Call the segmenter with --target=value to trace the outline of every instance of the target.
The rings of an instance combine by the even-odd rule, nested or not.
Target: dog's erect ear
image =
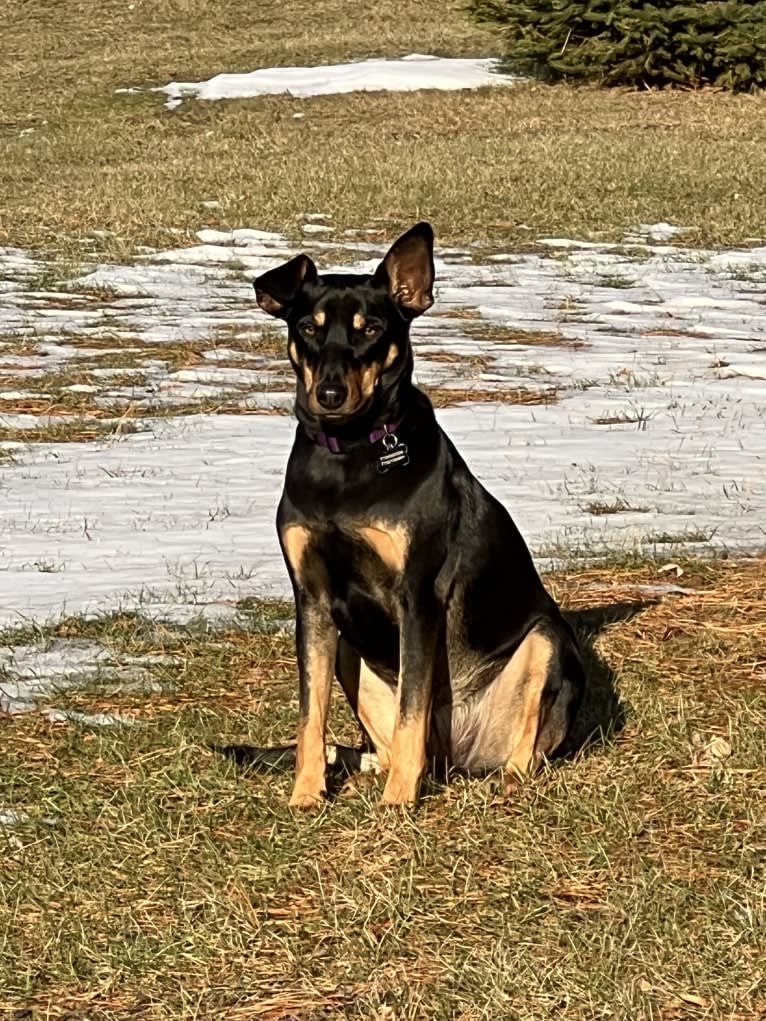
[[[281,318],[286,318],[297,293],[303,284],[316,282],[318,278],[316,266],[308,255],[301,254],[284,264],[266,272],[255,279],[253,283],[258,305],[270,315]]]
[[[434,278],[433,247],[434,235],[430,224],[421,221],[395,242],[374,274],[374,283],[388,286],[389,294],[405,314],[416,316],[426,311],[433,303],[433,288]]]

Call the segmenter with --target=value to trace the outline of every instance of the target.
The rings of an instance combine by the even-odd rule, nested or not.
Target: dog
[[[253,284],[259,308],[287,323],[287,349],[297,381],[295,411],[298,422],[277,514],[279,540],[295,598],[300,709],[291,807],[317,808],[327,795],[326,724],[334,676],[338,681],[386,776],[382,802],[392,806],[414,804],[429,761],[474,774],[502,769],[506,794],[563,744],[577,712],[586,680],[575,635],[540,580],[527,547],[506,509],[479,483],[439,425],[427,395],[414,384],[410,324],[434,303],[433,229],[422,221],[399,237],[373,274],[321,274],[305,253],[257,277]]]

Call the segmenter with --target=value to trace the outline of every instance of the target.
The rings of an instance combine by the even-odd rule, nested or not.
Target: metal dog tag
[[[392,433],[388,433],[382,437],[382,442],[386,452],[378,458],[378,469],[380,473],[386,473],[391,467],[402,467],[409,464],[408,447],[404,444],[400,443],[396,435]]]

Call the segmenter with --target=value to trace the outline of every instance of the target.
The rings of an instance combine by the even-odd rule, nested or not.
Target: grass
[[[634,506],[620,496],[611,501],[593,501],[582,506],[582,509],[588,513],[595,516],[600,516],[618,513],[647,513],[651,508],[644,506]]]
[[[77,291],[73,290],[71,282],[73,278],[81,275],[86,271],[83,265],[77,261],[69,261],[58,258],[40,267],[37,272],[25,275],[23,279],[25,288],[32,292],[52,292],[57,296],[47,299],[51,304],[69,306],[79,296]],[[86,299],[87,295],[82,293],[81,298]]]
[[[521,387],[489,389],[480,386],[454,387],[424,386],[420,388],[427,394],[435,408],[444,408],[466,403],[499,403],[519,405],[537,405],[555,403],[558,398],[558,392],[553,388],[538,390]]]
[[[481,312],[477,307],[468,305],[461,305],[459,306],[452,306],[442,309],[434,309],[429,313],[432,317],[436,317],[465,320],[477,320],[482,318]]]
[[[241,353],[243,364],[253,365],[253,361],[244,362],[246,356],[257,357],[282,358],[287,365],[285,332],[269,327],[250,328],[241,323],[228,326],[215,326],[204,339],[162,343],[145,340],[136,336],[114,335],[62,334],[60,340],[61,346],[86,349],[87,354],[75,358],[70,368],[86,369],[90,366],[130,368],[141,368],[144,362],[165,361],[170,371],[201,364],[221,365],[226,363],[217,358],[206,361],[203,355],[221,348]],[[19,338],[19,343],[28,342],[30,337]],[[7,343],[15,343],[12,337]],[[0,335],[0,345],[4,341]]]
[[[31,399],[0,401],[0,412],[8,414],[32,414],[44,417],[42,423],[33,428],[0,425],[0,442],[14,441],[23,443],[74,442],[89,442],[139,431],[138,420],[149,422],[142,428],[150,428],[153,420],[204,415],[288,415],[292,413],[290,408],[281,404],[253,407],[247,404],[247,394],[242,392],[230,393],[184,401],[163,403],[151,401],[143,403],[128,400],[99,405],[79,398],[83,395],[75,395],[71,402],[61,403]],[[281,391],[279,385],[258,387],[258,392]]]
[[[697,543],[708,544],[713,537],[717,529],[691,528],[682,532],[674,533],[664,531],[646,534],[642,541],[648,545],[677,545],[691,543]]]
[[[426,350],[421,348],[420,359],[428,363],[447,364],[454,365],[461,377],[484,372],[492,363],[492,358],[488,356],[477,354],[466,355],[446,350],[437,351],[432,349]]]
[[[762,285],[766,280],[766,273],[762,267],[756,263],[746,265],[733,266],[729,271],[729,275],[731,279],[742,282],[753,283]]]
[[[90,442],[135,431],[135,426],[128,421],[101,420],[75,415],[74,417],[45,422],[33,428],[26,429],[2,425],[0,429],[0,442],[45,443]],[[1,409],[7,412],[7,408]]]
[[[138,426],[138,420],[149,423],[153,420],[201,415],[273,415],[284,416],[292,414],[291,406],[284,403],[248,405],[248,396],[252,394],[285,393],[292,385],[275,380],[257,386],[247,385],[224,393],[181,401],[163,402],[150,397],[104,401],[96,401],[97,394],[66,391],[42,397],[0,398],[0,413],[18,415],[36,415],[42,422],[33,428],[0,424],[0,442],[40,443],[57,442],[88,442],[135,432],[150,425]],[[434,406],[440,408],[477,403],[498,403],[524,405],[551,404],[559,398],[556,389],[535,390],[521,387],[502,389],[489,389],[478,386],[458,387],[423,386]],[[108,380],[104,389],[117,385]]]
[[[296,717],[295,665],[286,604],[243,601],[237,621],[213,629],[201,619],[183,627],[122,614],[0,633],[0,647],[86,639],[107,646],[119,660],[158,654],[145,668],[157,683],[148,693],[96,679],[54,697],[57,709],[128,714],[136,726],[104,728],[50,721],[38,713],[1,719],[0,812],[19,812],[16,823],[0,823],[0,1016],[19,1021],[159,1021],[163,1019],[413,1018],[538,1021],[543,1018],[760,1021],[766,1014],[764,872],[766,560],[690,562],[673,553],[687,595],[664,598],[652,586],[669,582],[655,562],[634,560],[571,568],[547,579],[586,645],[591,684],[573,753],[501,804],[495,779],[430,784],[417,811],[399,814],[380,811],[381,778],[352,778],[317,818],[296,818],[286,809],[290,777],[250,775],[210,749],[211,742],[273,744],[293,737]],[[299,236],[306,211],[328,211],[336,231],[373,228],[381,243],[417,217],[433,219],[441,241],[519,247],[551,233],[619,240],[635,223],[667,219],[698,226],[683,243],[732,244],[766,232],[765,124],[760,97],[526,86],[457,94],[380,94],[188,104],[169,114],[156,94],[117,95],[115,88],[202,78],[226,70],[419,52],[488,55],[495,38],[466,19],[459,0],[322,0],[321,4],[186,0],[0,3],[5,61],[0,63],[0,243],[35,248],[54,258],[28,286],[57,287],[100,257],[131,259],[141,243],[164,247],[187,243],[199,227],[259,226]],[[97,420],[87,396],[61,396],[95,367],[140,368],[144,359],[165,361],[169,371],[200,363],[212,345],[238,352],[208,365],[249,366],[248,355],[284,356],[281,336],[250,336],[236,327],[198,344],[148,345],[124,336],[67,338],[84,355],[52,384],[69,416],[35,430],[0,429],[0,441],[88,440],[131,431],[134,416],[244,410],[221,399],[182,405],[100,408]],[[556,399],[555,391],[434,388],[436,405],[481,400],[538,403]],[[353,740],[355,727],[336,697],[330,728],[337,739]],[[559,345],[563,338],[510,330],[497,342]],[[0,338],[7,353],[33,353],[38,337],[18,333]],[[110,302],[112,290],[91,288],[47,303]],[[659,546],[710,539],[693,531],[652,537]],[[561,324],[583,317],[574,295],[556,310]],[[444,310],[480,331],[475,307]],[[4,384],[43,389],[41,381],[4,372]],[[57,571],[55,551],[41,550],[37,571]],[[644,421],[624,414],[602,424]]]
[[[629,289],[636,286],[636,279],[618,274],[600,274],[596,281],[596,285],[600,287],[612,289]]]
[[[141,242],[164,247],[182,242],[201,226],[228,227],[250,223],[298,235],[304,212],[322,209],[337,229],[380,228],[387,238],[418,217],[431,217],[442,241],[482,240],[491,245],[527,244],[543,233],[619,239],[636,223],[669,219],[695,227],[684,243],[731,244],[766,233],[766,168],[760,157],[766,143],[766,126],[758,97],[702,93],[641,93],[527,85],[462,93],[360,94],[300,100],[285,96],[216,103],[189,102],[169,113],[156,93],[115,94],[118,87],[203,78],[220,71],[405,53],[413,50],[453,55],[493,53],[500,45],[487,29],[471,23],[459,3],[327,0],[308,9],[297,0],[251,8],[234,0],[211,6],[200,0],[168,0],[130,5],[111,1],[23,4],[2,0],[0,10],[8,59],[0,69],[4,113],[0,127],[0,242],[53,251],[61,259],[81,263],[85,250],[126,258]]]
[[[591,423],[597,425],[616,425],[635,424],[639,431],[645,430],[648,423],[652,416],[652,412],[647,412],[642,408],[635,408],[628,412],[622,411],[595,417],[590,419]],[[620,380],[622,386],[624,379],[622,376]]]
[[[65,401],[69,398],[79,400],[89,395],[68,389],[80,385],[114,388],[140,384],[145,381],[145,373],[138,367],[121,366],[106,378],[88,371],[93,367],[74,362],[55,370],[38,374],[14,376],[6,373],[0,374],[0,395],[5,392],[22,390],[28,392],[31,399],[40,400],[49,397],[57,401]],[[7,400],[3,395],[0,400]]]
[[[0,424],[0,442],[37,443],[89,442],[129,434],[150,426],[153,420],[201,415],[291,415],[291,407],[283,402],[253,406],[247,400],[253,394],[283,393],[292,391],[292,384],[275,379],[254,385],[248,383],[217,394],[180,401],[160,401],[150,395],[106,400],[97,393],[62,390],[50,392],[50,383],[59,379],[59,373],[47,378],[48,387],[43,386],[44,376],[24,380],[47,392],[43,395],[32,394],[21,397],[0,397],[0,414],[38,416],[41,424],[31,427]],[[476,384],[458,387],[423,386],[435,407],[440,408],[477,403],[497,403],[527,405],[549,404],[559,399],[555,388],[537,390],[521,387],[491,390]],[[103,391],[137,382],[133,376],[125,378],[98,379]],[[210,368],[239,365],[238,360],[210,363]],[[12,462],[15,456],[6,450],[0,456],[3,461]],[[87,374],[75,371],[74,378],[90,380]],[[67,369],[60,374],[62,380],[73,378]]]
[[[619,412],[619,413],[604,415],[589,419],[593,424],[602,425],[639,424],[641,421],[641,417],[638,413],[630,412]]]
[[[292,611],[282,603],[247,603],[247,621],[212,630],[200,621],[181,628],[122,614],[3,635],[5,642],[45,643],[52,638],[99,641],[119,658],[161,654],[150,668],[161,689],[145,694],[93,683],[54,700],[62,708],[133,715],[139,726],[99,729],[31,714],[4,720],[0,807],[27,817],[0,829],[0,1011],[13,1018],[163,1019],[168,1018],[520,1018],[713,1018],[757,1021],[766,1009],[764,872],[766,771],[763,758],[766,592],[762,560],[679,562],[688,596],[663,598],[640,587],[667,580],[652,561],[574,568],[547,579],[587,646],[592,687],[580,733],[599,721],[612,732],[523,786],[509,803],[500,803],[494,779],[431,785],[416,812],[400,814],[380,810],[381,777],[350,779],[318,817],[294,817],[286,807],[290,777],[250,775],[208,749],[209,742],[273,743],[292,737],[297,707],[292,636],[280,623]],[[336,697],[331,729],[348,740],[354,729]]]
[[[293,379],[285,353],[285,339],[271,327],[254,329],[240,323],[217,327],[203,340],[156,344],[135,337],[63,335],[61,347],[74,349],[77,354],[56,370],[35,375],[14,375],[12,367],[0,372],[0,413],[55,417],[35,429],[0,426],[0,439],[26,442],[73,441],[98,439],[115,431],[115,419],[119,420],[117,432],[133,431],[132,419],[214,413],[248,413],[252,410],[242,403],[249,393],[290,390]],[[213,373],[218,369],[262,367],[266,359],[275,376],[254,387],[250,382],[222,385],[220,394],[181,402],[161,401],[144,382],[150,365],[154,384],[158,379],[158,362],[164,363],[164,377],[185,368],[200,367]],[[6,347],[15,354],[34,354],[34,345],[29,337],[0,335],[0,349]],[[133,397],[111,397],[115,390],[136,387]],[[260,409],[262,413],[283,414],[284,408]],[[97,388],[89,391],[72,390],[77,384]],[[115,374],[100,376],[95,370],[113,369]],[[9,396],[13,391],[21,391],[21,396]]]
[[[0,412],[9,415],[35,415],[44,421],[33,429],[10,425],[0,426],[0,441],[40,442],[81,442],[137,431],[137,420],[190,416],[201,414],[290,414],[289,408],[282,403],[254,408],[247,401],[252,394],[293,392],[292,372],[284,355],[284,338],[271,328],[254,334],[240,324],[216,330],[209,339],[180,343],[154,344],[134,338],[114,338],[66,337],[64,346],[85,349],[86,354],[69,359],[62,367],[36,375],[13,375],[10,371],[0,374]],[[162,400],[145,381],[146,363],[151,363],[153,388],[158,382],[157,362],[164,363],[163,378],[182,369],[200,367],[214,375],[216,369],[256,369],[264,358],[269,359],[271,377],[255,384],[248,381],[221,383],[220,393],[180,400]],[[424,387],[436,407],[482,402],[534,405],[557,400],[555,389],[508,388],[498,389],[468,384],[457,387]],[[464,357],[437,351],[425,357],[433,361],[455,363],[462,373],[476,373],[486,368],[490,360],[482,356]],[[136,388],[132,396],[117,395],[115,391]],[[101,376],[94,370],[113,369],[115,374]],[[84,391],[72,388],[80,385],[95,388]]]
[[[511,326],[503,326],[484,324],[468,324],[465,329],[466,333],[475,339],[494,343],[540,347],[568,348],[575,350],[581,350],[590,346],[588,342],[581,340],[567,337],[556,331],[532,330]]]

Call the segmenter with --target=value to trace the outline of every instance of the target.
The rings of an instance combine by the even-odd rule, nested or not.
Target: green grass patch
[[[0,242],[52,251],[64,265],[100,257],[131,258],[141,243],[166,248],[191,242],[196,229],[252,224],[300,237],[305,212],[326,212],[340,242],[345,230],[374,229],[386,240],[422,216],[434,221],[440,241],[481,243],[491,248],[528,245],[541,235],[559,234],[618,241],[637,224],[671,220],[691,229],[684,243],[735,244],[766,234],[765,122],[757,96],[619,91],[532,84],[454,93],[362,93],[301,99],[286,96],[208,103],[190,100],[171,113],[157,93],[116,94],[117,87],[202,79],[216,73],[278,64],[315,63],[376,55],[400,56],[412,50],[450,55],[492,55],[499,43],[455,2],[360,3],[326,0],[308,11],[298,1],[259,8],[257,16],[234,0],[211,7],[199,0],[129,7],[107,0],[84,6],[68,0],[61,4],[9,5],[4,22],[4,41],[13,58],[0,68],[4,107],[0,135]],[[67,24],[67,45],[61,49],[61,19]]]
[[[593,686],[587,707],[597,716],[611,690],[613,731],[571,759],[557,762],[503,803],[493,779],[430,784],[418,809],[403,815],[378,808],[382,777],[352,778],[317,817],[294,816],[287,807],[290,777],[247,773],[209,749],[210,742],[280,743],[293,737],[296,714],[295,665],[286,604],[244,601],[237,624],[172,626],[126,614],[15,633],[24,642],[90,638],[120,656],[162,655],[151,669],[161,688],[147,695],[95,686],[68,694],[66,707],[133,715],[134,727],[94,728],[71,722],[51,724],[37,713],[4,720],[0,808],[18,813],[13,824],[0,826],[0,1008],[12,1016],[110,1019],[354,1017],[513,1018],[567,1017],[759,1019],[766,1005],[760,965],[766,953],[763,729],[766,719],[762,649],[766,640],[764,562],[684,562],[677,567],[691,595],[664,599],[640,588],[667,579],[654,561],[573,569],[547,579],[586,643]],[[350,740],[355,728],[335,697],[332,734]]]

